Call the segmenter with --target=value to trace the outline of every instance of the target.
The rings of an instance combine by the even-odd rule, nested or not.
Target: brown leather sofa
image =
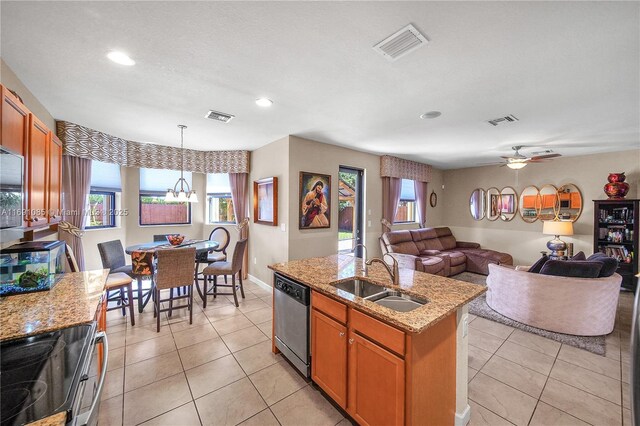
[[[381,248],[383,253],[391,253],[398,261],[400,267],[413,269],[437,275],[450,276],[458,274],[465,271],[488,275],[488,264],[509,265],[513,264],[512,256],[508,254],[486,249],[482,249],[478,243],[457,241],[448,227],[439,227],[437,228],[423,228],[412,230],[391,231],[384,233],[380,239]]]

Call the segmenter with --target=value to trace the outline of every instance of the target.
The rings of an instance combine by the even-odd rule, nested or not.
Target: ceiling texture
[[[524,153],[551,149],[566,156],[640,147],[640,2],[624,2],[157,2],[147,1],[19,2],[1,1],[1,57],[57,120],[66,120],[133,141],[179,146],[178,124],[186,124],[185,147],[203,150],[255,149],[289,134],[378,154],[388,153],[446,168],[470,167],[499,160],[515,145],[531,146]],[[411,22],[430,42],[392,63],[375,52],[371,47]],[[105,57],[110,50],[123,50],[137,62],[132,68],[114,64]],[[227,124],[203,118],[210,108],[237,116]],[[519,121],[491,126],[486,120],[513,114]],[[254,101],[260,96],[274,100],[272,108],[259,108]],[[433,110],[443,112],[437,119],[419,119],[420,114]]]

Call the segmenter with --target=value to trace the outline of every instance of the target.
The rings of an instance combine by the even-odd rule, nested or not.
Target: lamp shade
[[[566,236],[573,235],[573,222],[567,221],[543,221],[543,234],[550,235]]]

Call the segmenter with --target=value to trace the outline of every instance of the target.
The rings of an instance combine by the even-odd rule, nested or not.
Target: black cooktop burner
[[[5,426],[22,425],[71,408],[74,401],[79,379],[80,371],[86,356],[90,356],[91,342],[94,328],[91,324],[79,326],[16,340],[0,342],[0,425]]]

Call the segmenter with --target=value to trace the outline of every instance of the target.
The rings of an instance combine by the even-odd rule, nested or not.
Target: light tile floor
[[[469,327],[469,401],[471,408],[470,425],[588,425],[631,425],[631,419],[628,390],[630,353],[629,344],[633,299],[633,294],[623,291],[620,296],[615,329],[607,338],[607,351],[604,357],[542,337],[471,315]]]
[[[240,309],[233,306],[231,297],[222,296],[208,301],[207,309],[203,309],[199,297],[195,297],[193,325],[189,325],[187,310],[176,311],[171,319],[163,313],[161,332],[156,334],[151,306],[137,316],[135,328],[116,311],[109,312],[107,321],[110,350],[108,373],[100,410],[100,425],[293,425],[346,425],[350,424],[322,395],[303,379],[282,357],[271,353],[271,292],[245,280],[246,299],[240,302]],[[578,424],[629,425],[630,419],[628,388],[629,376],[629,337],[633,298],[630,293],[621,293],[615,331],[607,339],[607,356],[603,357],[481,318],[471,316],[469,332],[469,403],[471,407],[471,425],[569,425]]]

